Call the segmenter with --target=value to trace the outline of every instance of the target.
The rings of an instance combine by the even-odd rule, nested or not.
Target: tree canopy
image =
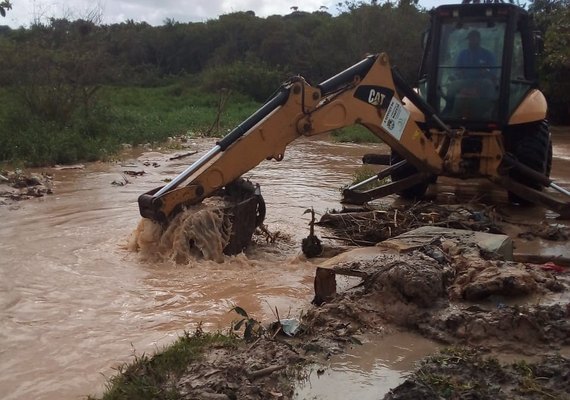
[[[428,11],[418,6],[418,0],[372,1],[346,1],[338,4],[339,14],[333,15],[323,8],[310,14],[292,6],[291,13],[260,18],[252,11],[230,13],[204,22],[181,23],[171,19],[165,20],[163,25],[154,27],[144,22],[127,21],[115,24],[100,24],[88,19],[69,20],[53,18],[44,23],[34,23],[28,28],[0,30],[0,84],[28,84],[47,80],[65,85],[86,85],[91,87],[101,84],[156,85],[166,78],[190,75],[201,75],[200,81],[208,90],[231,86],[261,102],[282,81],[293,74],[299,74],[316,83],[337,73],[369,53],[386,52],[411,85],[415,82],[421,56],[420,36],[429,21]],[[570,44],[569,21],[570,0],[533,0],[529,7],[545,37],[545,52],[541,61],[541,71],[546,93],[563,113],[570,103],[570,91],[555,83],[569,73]],[[2,1],[0,7],[10,8],[9,1]]]

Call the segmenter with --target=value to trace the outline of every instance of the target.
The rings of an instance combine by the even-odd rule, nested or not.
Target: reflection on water
[[[298,385],[295,395],[295,399],[313,399],[317,400],[334,399],[347,399],[356,398],[364,400],[379,400],[391,389],[403,382],[406,374],[414,369],[417,361],[430,354],[437,352],[438,346],[432,342],[421,337],[408,333],[400,332],[380,338],[371,337],[361,346],[355,345],[344,354],[332,356],[323,373],[317,373],[313,370],[306,381]]]

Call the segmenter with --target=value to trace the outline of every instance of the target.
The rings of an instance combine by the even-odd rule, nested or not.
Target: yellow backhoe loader
[[[430,27],[423,36],[424,52],[417,89],[412,89],[391,65],[386,54],[371,55],[315,87],[301,77],[294,77],[283,84],[272,98],[166,186],[158,188],[140,196],[139,204],[141,216],[166,224],[182,207],[195,204],[214,194],[245,193],[243,200],[252,199],[249,228],[236,234],[240,242],[226,253],[240,252],[256,227],[264,220],[264,205],[257,188],[241,184],[240,177],[266,159],[282,160],[288,144],[302,136],[313,136],[355,124],[363,125],[392,148],[390,166],[371,179],[391,178],[391,183],[366,191],[359,191],[361,184],[348,188],[343,193],[344,201],[361,204],[376,198],[396,193],[406,197],[421,197],[431,182],[441,176],[463,179],[486,178],[507,190],[512,202],[540,204],[566,217],[570,216],[570,193],[550,180],[552,145],[546,117],[547,105],[543,94],[538,90],[534,59],[541,40],[532,29],[531,17],[521,7],[501,2],[478,2],[471,0],[455,5],[445,5],[432,10]],[[555,194],[543,191],[546,186],[559,192]]]

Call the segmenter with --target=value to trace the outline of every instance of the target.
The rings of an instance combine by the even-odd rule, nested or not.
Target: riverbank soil
[[[298,366],[305,359],[288,343],[265,336],[259,336],[254,340],[240,340],[234,334],[206,333],[199,329],[192,334],[186,334],[163,352],[151,357],[142,356],[126,367],[122,369],[120,374],[110,380],[104,399],[209,399],[214,400],[291,398],[294,390],[293,383],[301,370]]]
[[[480,351],[464,348],[448,348],[436,355],[430,356],[423,360],[415,372],[400,385],[385,396],[383,400],[435,400],[444,398],[449,399],[567,399],[570,393],[570,359],[555,355],[540,357],[538,361],[528,362],[523,360],[512,363],[503,363],[492,357],[483,355]]]

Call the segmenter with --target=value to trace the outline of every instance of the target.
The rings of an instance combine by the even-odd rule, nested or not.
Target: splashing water
[[[223,251],[229,242],[231,233],[231,222],[226,211],[228,205],[221,199],[211,198],[205,203],[190,207],[177,214],[165,229],[159,224],[149,219],[143,218],[131,235],[128,245],[128,250],[138,252],[146,259],[156,261],[170,261],[179,264],[189,264],[191,260],[202,258],[208,260],[213,260],[220,263],[224,261]]]

